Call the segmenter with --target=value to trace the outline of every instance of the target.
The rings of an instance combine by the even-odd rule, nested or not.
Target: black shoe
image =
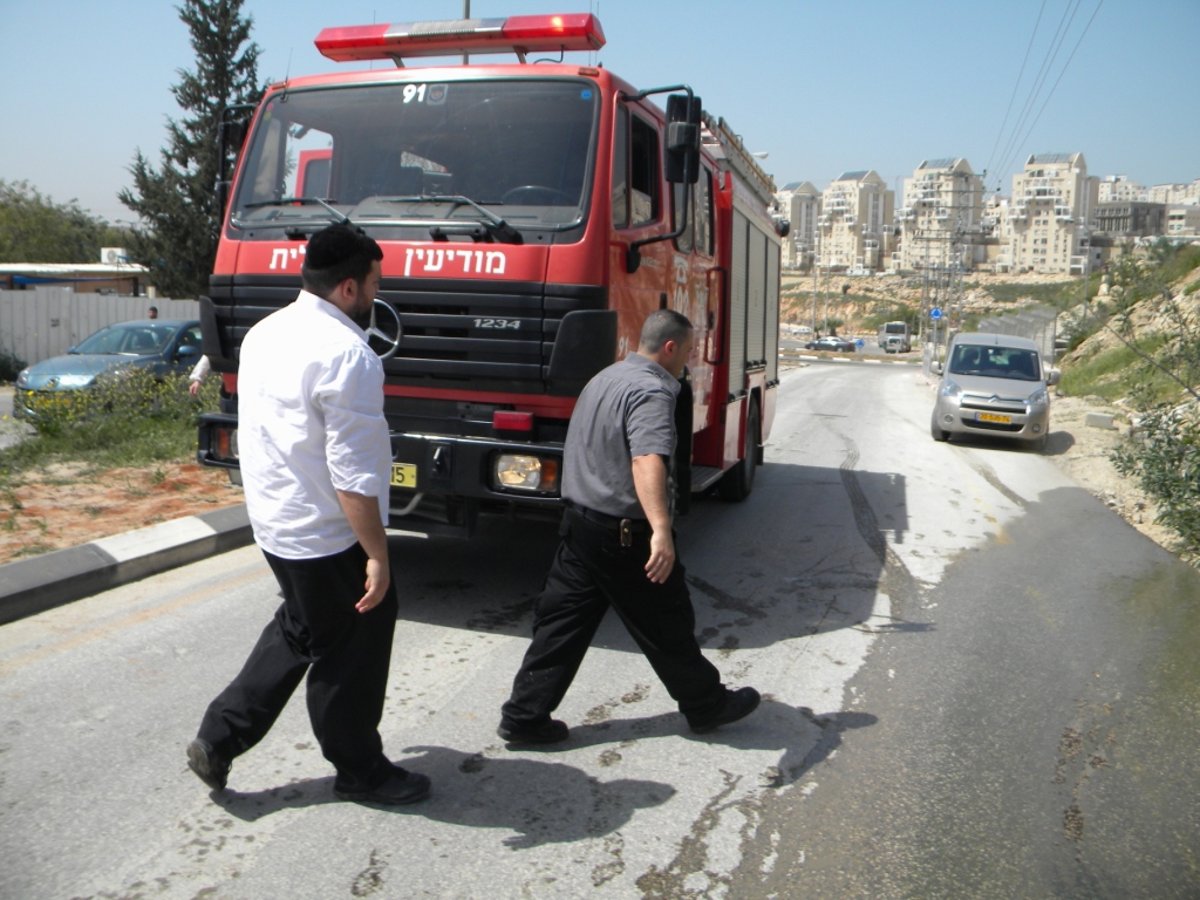
[[[214,790],[223,790],[226,786],[231,762],[217,755],[210,744],[202,739],[196,738],[187,746],[187,759],[189,768],[207,785]]]
[[[710,717],[700,721],[689,721],[689,725],[692,732],[701,734],[710,732],[723,725],[731,723],[741,719],[748,715],[758,707],[761,698],[759,692],[751,687],[744,687],[735,691],[728,693],[723,704],[716,713]]]
[[[548,744],[559,743],[566,740],[569,736],[569,729],[565,722],[554,719],[548,719],[537,725],[509,725],[502,722],[497,731],[498,735],[510,744]]]
[[[425,799],[431,794],[431,782],[427,776],[409,771],[393,764],[391,773],[381,784],[372,789],[360,790],[343,790],[334,785],[334,795],[343,800],[388,805],[400,805],[414,803]]]

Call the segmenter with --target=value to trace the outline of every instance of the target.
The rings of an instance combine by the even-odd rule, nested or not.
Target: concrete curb
[[[86,544],[0,565],[0,625],[36,614],[90,595],[251,543],[253,539],[245,505],[239,505],[142,528]]]

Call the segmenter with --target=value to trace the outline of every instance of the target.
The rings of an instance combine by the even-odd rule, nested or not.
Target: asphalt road
[[[402,605],[382,734],[391,755],[434,778],[433,799],[398,813],[334,801],[329,770],[314,744],[298,697],[263,743],[236,761],[227,793],[211,796],[185,769],[183,751],[206,704],[234,673],[277,601],[270,573],[253,547],[235,551],[0,628],[0,895],[5,897],[126,896],[732,897],[1196,896],[1200,682],[1197,575],[1148,542],[1038,455],[997,444],[934,444],[927,433],[932,397],[914,367],[827,363],[787,372],[771,442],[752,497],[742,505],[702,499],[679,529],[704,647],[732,685],[754,684],[768,696],[754,717],[702,739],[692,736],[616,620],[607,620],[559,714],[573,726],[572,740],[559,752],[508,752],[494,734],[498,710],[527,641],[530,605],[553,552],[554,529],[497,523],[473,542],[392,538]]]

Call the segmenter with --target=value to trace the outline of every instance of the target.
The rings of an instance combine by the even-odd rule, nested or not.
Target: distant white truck
[[[886,353],[910,352],[911,348],[911,330],[909,324],[903,321],[894,321],[880,325],[878,333],[878,345]]]

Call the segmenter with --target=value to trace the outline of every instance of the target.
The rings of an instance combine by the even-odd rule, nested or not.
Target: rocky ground
[[[75,545],[176,518],[242,503],[241,489],[230,485],[224,471],[203,468],[189,460],[143,469],[120,469],[90,473],[81,466],[57,466],[48,470],[22,475],[16,485],[0,486],[0,564],[23,557]],[[1120,411],[1092,398],[1056,397],[1053,403],[1052,434],[1047,457],[1148,537],[1170,549],[1171,533],[1155,524],[1153,505],[1135,485],[1117,473],[1107,455],[1129,428]],[[1089,411],[1115,415],[1118,428],[1109,431],[1084,424]],[[5,438],[12,440],[26,425],[6,419],[0,421],[0,446]]]

